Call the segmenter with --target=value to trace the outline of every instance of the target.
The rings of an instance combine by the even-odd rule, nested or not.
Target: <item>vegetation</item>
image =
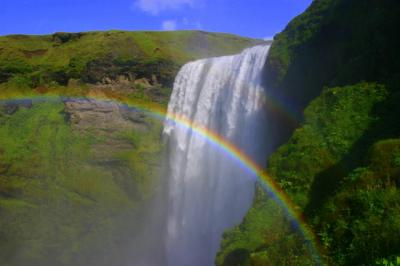
[[[146,131],[121,129],[106,137],[96,130],[84,132],[74,130],[67,118],[63,102],[58,98],[47,98],[32,102],[28,100],[17,103],[10,101],[4,102],[0,118],[0,265],[110,265],[124,259],[124,247],[128,246],[131,240],[140,226],[143,209],[154,191],[161,151],[160,138],[161,123],[146,117]],[[111,140],[120,145],[125,144],[127,148],[121,148],[108,144]],[[101,152],[103,146],[107,149],[106,155]]]
[[[267,170],[292,200],[318,239],[322,260],[330,265],[398,265],[400,256],[400,124],[398,115],[400,111],[400,40],[398,36],[400,3],[392,0],[315,0],[308,9],[289,24],[284,31],[276,36],[265,67],[265,78],[269,96],[295,109],[299,120],[296,126],[280,119],[268,121],[280,131],[279,148],[268,159]],[[32,103],[2,104],[0,118],[0,265],[117,265],[133,232],[142,225],[139,217],[155,189],[155,175],[162,150],[160,139],[161,124],[147,117],[140,126],[103,134],[96,129],[79,131],[68,117],[64,101],[57,99]],[[187,31],[170,33],[109,31],[82,33],[57,33],[50,36],[28,36],[16,35],[0,37],[0,98],[40,95],[89,96],[146,104],[157,102],[164,109],[176,71],[184,62],[203,57],[235,53],[257,41],[226,35]],[[258,187],[253,205],[242,223],[226,232],[216,261],[217,265],[314,265],[314,254],[295,226],[288,221],[283,210]]]
[[[282,209],[273,200],[269,198],[261,188],[259,188],[256,195],[253,205],[246,216],[242,224],[224,233],[221,249],[216,258],[216,264],[225,266],[236,265],[241,265],[245,266],[254,265],[313,265],[312,257],[304,244],[302,238],[290,225],[287,221]]]
[[[196,31],[161,32],[142,32],[109,31],[105,32],[67,33],[56,33],[52,35],[37,36],[21,35],[12,35],[0,37],[0,97],[13,96],[17,94],[25,96],[46,94],[83,96],[88,95],[127,101],[156,102],[165,106],[168,102],[174,79],[180,67],[188,61],[212,56],[218,56],[237,53],[246,47],[254,45],[263,41],[225,34]]]
[[[400,66],[399,39],[396,35],[396,30],[400,25],[399,16],[400,4],[393,1],[315,0],[307,11],[292,21],[283,32],[275,36],[266,67],[266,81],[271,97],[286,103],[298,111],[299,124],[294,126],[286,121],[273,121],[283,134],[279,140],[281,146],[268,158],[267,169],[270,174],[290,197],[304,215],[306,220],[321,244],[320,252],[325,263],[329,265],[397,265],[400,252],[399,219],[400,207],[398,151],[400,127],[398,102],[400,98],[399,88]],[[314,265],[310,251],[299,234],[269,197],[258,190],[254,204],[241,224],[225,233],[216,265]]]
[[[330,177],[322,178],[317,176],[336,164],[355,147],[356,142],[364,135],[366,131],[377,118],[371,114],[373,107],[387,97],[387,93],[383,86],[372,84],[363,83],[358,85],[327,89],[308,106],[305,111],[305,120],[303,126],[295,131],[289,141],[278,149],[269,159],[269,173],[273,175],[284,190],[295,196],[295,202],[304,208],[311,201],[320,202],[322,197],[328,192],[319,189],[315,191],[321,194],[319,198],[311,198],[309,194],[313,186],[319,185],[315,182],[321,182],[323,187],[329,183],[329,189],[333,188],[337,171]],[[356,163],[356,158],[349,158],[349,164]],[[317,177],[322,181],[316,181]]]
[[[107,80],[116,80],[120,75],[130,79],[138,79],[145,78],[151,81],[155,78],[165,87],[171,87],[174,78],[181,65],[191,60],[213,56],[232,54],[240,52],[244,48],[261,41],[225,34],[209,33],[196,31],[160,32],[142,32],[108,31],[106,32],[67,33],[56,33],[52,35],[40,36],[14,35],[0,37],[0,83],[5,82],[13,78],[24,79],[28,85],[33,88],[47,85],[54,82],[60,85],[67,85],[70,79],[79,79],[87,83],[103,82]]]
[[[365,166],[357,168],[344,177],[334,196],[330,197],[313,217],[312,222],[321,238],[323,244],[326,249],[331,250],[332,260],[339,264],[370,264],[380,258],[394,258],[399,254],[400,234],[400,196],[398,191],[400,167],[396,162],[400,145],[400,139],[381,140],[374,144],[366,158],[368,162]]]

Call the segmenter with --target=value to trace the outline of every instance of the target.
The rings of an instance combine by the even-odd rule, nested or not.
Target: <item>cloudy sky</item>
[[[74,32],[80,31],[118,29],[125,30],[173,30],[196,29],[219,32],[227,32],[249,37],[264,38],[272,36],[283,29],[287,22],[307,8],[313,0],[0,0],[0,35],[21,33],[28,34],[42,34],[60,31]]]

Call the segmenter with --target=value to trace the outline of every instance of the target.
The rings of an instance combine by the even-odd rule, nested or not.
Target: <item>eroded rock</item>
[[[64,99],[65,111],[73,129],[81,132],[90,131],[94,131],[96,134],[107,135],[120,131],[133,130],[140,130],[142,131],[147,129],[146,120],[146,115],[142,112],[134,108],[129,108],[110,101],[99,101],[91,99]]]

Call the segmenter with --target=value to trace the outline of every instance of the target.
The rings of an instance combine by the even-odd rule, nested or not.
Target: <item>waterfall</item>
[[[168,266],[201,266],[214,265],[214,260],[224,231],[240,222],[251,205],[254,192],[255,177],[250,175],[241,165],[214,143],[177,123],[170,123],[177,117],[183,117],[195,124],[207,128],[232,143],[260,164],[264,163],[266,151],[266,127],[265,93],[262,84],[262,73],[269,47],[264,45],[247,49],[237,55],[206,59],[188,63],[182,68],[176,78],[172,95],[168,108],[168,114],[164,129],[164,134],[168,142],[168,151],[169,169],[166,235],[165,241]]]

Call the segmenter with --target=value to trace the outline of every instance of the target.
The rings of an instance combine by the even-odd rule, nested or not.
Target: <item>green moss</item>
[[[272,228],[275,223],[281,223],[282,213],[279,207],[271,200],[266,200],[266,196],[260,192],[252,207],[247,214],[245,219],[241,225],[225,232],[221,245],[222,249],[218,255],[216,261],[216,265],[231,265],[234,263],[242,265],[248,265],[250,258],[250,253],[259,248],[265,245],[266,237],[267,233],[260,233]],[[282,232],[276,231],[277,236]],[[267,241],[273,241],[272,238]],[[241,258],[239,254],[243,254]]]
[[[399,172],[398,168],[400,164],[398,145],[400,126],[398,115],[400,58],[397,30],[400,26],[399,16],[400,2],[373,0],[360,1],[354,0],[315,0],[305,12],[291,21],[284,31],[275,36],[265,67],[266,83],[270,96],[286,104],[288,109],[294,110],[300,123],[296,125],[282,120],[269,121],[280,133],[280,148],[269,158],[267,167],[271,175],[298,206],[322,244],[322,256],[328,265],[396,265],[400,253],[398,240]],[[247,265],[282,265],[282,254],[300,254],[301,241],[294,244],[291,240],[293,234],[289,233],[280,236],[275,245],[266,245],[255,250],[251,241],[237,247],[247,251]],[[275,224],[271,227],[260,228],[255,225],[253,235],[265,235],[266,239],[275,235],[270,230],[283,230],[284,225]],[[268,206],[258,210],[259,203],[255,203],[241,226],[246,224],[255,211],[261,214],[268,210]],[[248,235],[246,231],[230,231],[224,239],[241,239]],[[229,245],[223,245],[220,253],[227,258],[226,250],[242,242],[233,240]],[[306,265],[306,263],[297,261],[294,265]],[[265,225],[269,223],[268,217],[264,217]],[[240,265],[238,260],[229,265]]]
[[[274,200],[268,197],[263,190],[259,188],[253,205],[240,225],[225,232],[221,246],[221,250],[218,254],[216,261],[217,265],[295,265],[314,265],[311,255],[307,249],[303,239],[286,218],[284,210],[276,204]]]
[[[294,132],[292,137],[271,156],[268,163],[269,172],[297,205],[298,210],[303,209],[323,245],[325,259],[331,264],[346,265],[367,264],[379,258],[397,254],[397,235],[390,237],[392,230],[397,230],[396,219],[398,194],[396,188],[398,172],[396,162],[399,151],[397,138],[374,143],[375,139],[382,133],[381,122],[387,120],[376,112],[377,108],[388,99],[384,86],[374,84],[362,83],[357,85],[327,89],[305,109],[305,123]],[[240,250],[247,250],[246,265],[313,265],[312,258],[303,240],[291,227],[284,214],[274,205],[273,201],[258,191],[257,199],[241,225],[227,232],[222,243],[222,250],[219,254],[219,266],[228,259],[230,254]],[[382,217],[383,213],[391,213],[393,220]],[[380,241],[387,241],[393,245],[390,249]],[[362,184],[357,190],[351,189],[354,184]],[[280,254],[288,254],[283,262]],[[240,260],[236,258],[234,263],[225,265],[235,265]]]
[[[105,159],[116,163],[108,166],[96,162],[96,145],[105,145],[110,138],[105,138],[91,131],[80,133],[72,129],[64,113],[64,105],[59,98],[48,98],[33,102],[30,108],[20,107],[14,114],[3,114],[0,119],[0,237],[0,265],[109,265],[123,261],[124,249],[140,225],[139,213],[143,211],[143,206],[151,197],[156,185],[155,172],[158,166],[161,151],[160,136],[161,123],[148,118],[146,133],[139,134],[134,130],[123,132],[125,136],[133,135],[134,149],[121,156],[121,150],[110,148]]]
[[[386,95],[385,89],[380,85],[362,83],[357,85],[338,88],[328,89],[323,92],[321,96],[316,99],[309,105],[305,111],[305,122],[303,126],[295,131],[288,143],[279,148],[277,152],[270,157],[269,164],[269,171],[280,183],[283,188],[297,197],[297,203],[304,207],[307,203],[307,195],[318,174],[319,174],[336,164],[351,150],[355,143],[366,131],[375,120],[371,113],[374,106],[385,99]]]
[[[356,169],[345,178],[336,194],[327,201],[313,219],[314,226],[323,237],[322,242],[327,249],[331,250],[334,261],[339,264],[368,264],[377,260],[381,257],[390,257],[399,254],[399,242],[400,218],[399,214],[400,208],[400,194],[398,190],[400,168],[392,162],[400,146],[398,139],[380,141],[374,144],[368,157],[369,162],[367,167]]]
[[[399,61],[392,59],[400,57],[399,51],[397,48],[400,44],[396,34],[396,29],[400,26],[400,22],[397,15],[400,10],[399,2],[372,0],[363,1],[351,0],[319,0],[313,2],[305,12],[291,21],[283,31],[275,36],[266,65],[267,82],[271,93],[282,99],[290,102],[290,107],[298,112],[299,116],[310,101],[320,94],[324,86],[332,87],[353,84],[363,81],[387,84],[390,90],[393,86],[397,87],[400,69]]]
[[[371,166],[374,170],[378,172],[387,173],[391,169],[395,167],[399,167],[400,148],[400,144],[399,139],[389,139],[380,141],[373,145],[370,152],[369,159]]]

